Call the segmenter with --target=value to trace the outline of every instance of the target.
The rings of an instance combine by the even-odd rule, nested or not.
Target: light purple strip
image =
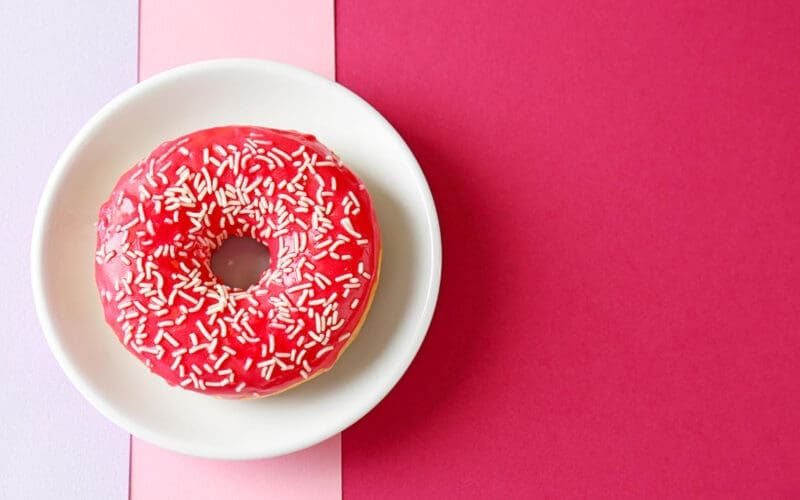
[[[47,1],[3,0],[0,4],[0,167],[3,179],[0,189],[0,257],[5,271],[2,280],[8,285],[0,304],[0,316],[3,320],[0,360],[4,382],[0,391],[0,498],[123,499],[128,497],[129,437],[94,410],[69,383],[49,351],[34,313],[29,274],[29,249],[34,214],[43,185],[62,149],[83,123],[113,96],[137,82],[138,2],[134,0],[109,1]]]

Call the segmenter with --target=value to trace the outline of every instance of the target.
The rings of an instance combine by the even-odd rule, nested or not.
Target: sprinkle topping
[[[380,239],[369,196],[361,183],[337,157],[313,138],[299,133],[252,127],[223,127],[196,132],[163,144],[124,175],[99,214],[96,278],[107,320],[124,344],[153,371],[171,383],[195,391],[232,397],[261,396],[278,392],[329,369],[353,336],[373,294],[379,261]],[[221,283],[210,269],[210,255],[230,236],[254,238],[268,247],[272,261],[258,283],[243,291]]]

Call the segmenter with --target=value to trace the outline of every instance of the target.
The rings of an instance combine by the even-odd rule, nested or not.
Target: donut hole
[[[230,237],[223,242],[213,253],[211,257],[211,269],[220,281],[232,288],[244,290],[257,283],[264,272],[269,268],[270,260],[270,254],[268,248],[260,242],[248,237]]]

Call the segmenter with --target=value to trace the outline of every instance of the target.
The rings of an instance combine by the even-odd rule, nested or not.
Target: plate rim
[[[153,76],[126,89],[103,106],[86,122],[69,142],[59,157],[49,175],[38,202],[31,239],[30,256],[30,273],[35,311],[50,350],[71,383],[94,408],[124,431],[155,445],[181,453],[204,458],[237,460],[265,458],[283,455],[313,446],[341,432],[361,419],[383,400],[401,379],[418,352],[428,332],[437,303],[441,279],[442,261],[441,236],[437,212],[429,186],[419,163],[403,138],[384,116],[356,93],[340,84],[307,70],[288,64],[269,60],[248,58],[223,58],[196,62],[171,69]],[[304,79],[345,95],[356,105],[363,107],[381,123],[386,132],[393,136],[402,153],[411,161],[410,168],[418,192],[424,203],[430,252],[431,272],[426,284],[424,306],[419,313],[413,345],[405,355],[403,363],[397,364],[381,391],[376,391],[372,397],[359,399],[346,420],[345,426],[325,432],[309,433],[305,439],[299,440],[294,445],[251,447],[249,452],[240,449],[230,450],[200,444],[154,432],[101,396],[94,390],[90,381],[79,375],[77,367],[62,346],[62,341],[51,314],[52,302],[47,296],[47,280],[43,270],[46,253],[48,219],[54,208],[54,201],[76,155],[98,127],[128,101],[157,87],[177,79],[209,71],[223,71],[227,69],[259,70]]]

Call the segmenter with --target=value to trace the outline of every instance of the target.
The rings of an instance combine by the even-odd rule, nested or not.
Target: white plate
[[[429,326],[438,293],[441,264],[441,247],[437,215],[427,183],[412,153],[390,124],[373,108],[344,87],[306,71],[274,62],[235,59],[204,62],[171,70],[135,86],[109,103],[81,129],[62,155],[47,184],[37,214],[32,243],[32,280],[37,311],[50,347],[71,381],[98,410],[133,435],[165,448],[201,457],[233,459],[268,457],[288,453],[316,444],[353,424],[377,404],[398,381],[414,357]],[[365,182],[374,201],[383,236],[384,251],[381,280],[375,300],[359,338],[348,349],[332,371],[284,394],[255,401],[233,401],[218,399],[167,386],[124,349],[104,321],[93,277],[94,227],[99,208],[122,173],[161,142],[198,129],[225,124],[252,124],[311,132],[336,152]]]

